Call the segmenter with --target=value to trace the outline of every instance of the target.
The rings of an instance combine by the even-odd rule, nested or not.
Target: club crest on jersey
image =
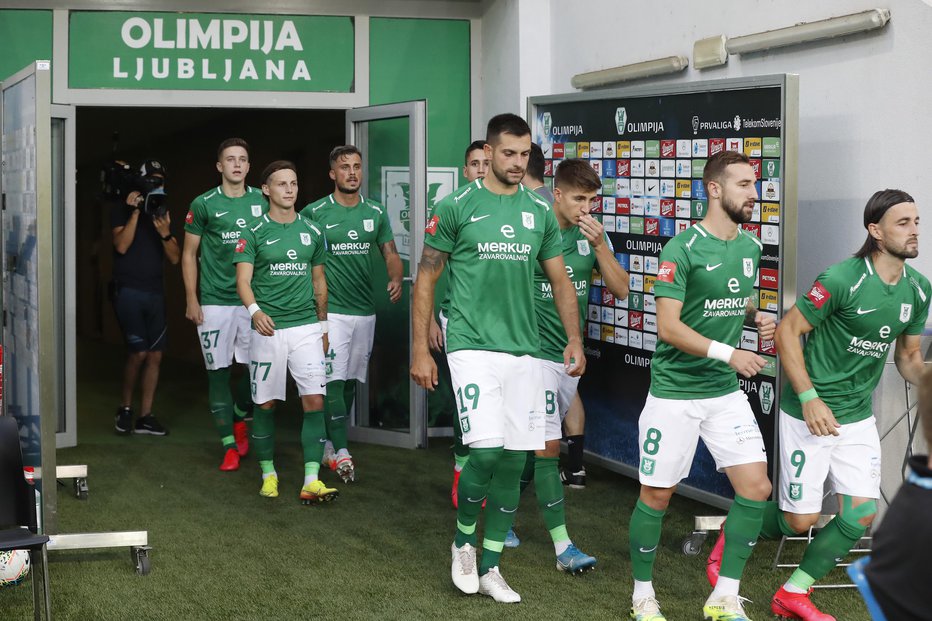
[[[260,204],[253,204],[255,205],[251,205],[251,214],[255,217],[260,217],[262,214],[262,205]]]
[[[374,220],[372,219],[365,219],[363,220],[364,230],[367,232],[373,232],[374,230]]]
[[[743,273],[747,278],[752,278],[754,274],[753,267],[753,259],[745,257],[747,258],[743,258]]]
[[[302,244],[306,246],[310,246],[312,242],[312,241],[311,237],[309,233],[302,233],[304,232],[300,233],[300,239]]]
[[[901,304],[900,319],[901,322],[908,322],[911,317],[912,304]]]
[[[530,212],[522,212],[522,223],[525,228],[530,229],[534,229],[534,214]]]
[[[240,253],[244,252],[247,244],[247,242],[244,238],[240,238],[237,242],[235,248],[235,253]]]
[[[588,256],[590,253],[590,246],[588,240],[582,239],[584,240],[577,240],[577,251],[580,256]]]

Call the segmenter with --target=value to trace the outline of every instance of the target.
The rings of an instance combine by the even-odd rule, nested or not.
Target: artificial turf
[[[591,466],[586,490],[567,490],[567,527],[577,546],[598,558],[597,570],[576,578],[555,570],[552,545],[538,511],[532,487],[525,491],[515,525],[522,546],[504,552],[501,572],[524,599],[519,605],[496,604],[487,597],[461,595],[450,582],[450,547],[455,521],[449,495],[452,460],[447,440],[434,441],[428,450],[413,451],[369,445],[351,446],[357,462],[358,482],[345,486],[328,470],[323,477],[342,492],[340,498],[326,505],[302,506],[297,498],[303,475],[296,398],[278,413],[276,466],[281,480],[279,499],[259,497],[260,474],[253,456],[246,457],[239,472],[225,473],[216,469],[223,455],[207,409],[205,371],[192,365],[166,360],[154,411],[171,431],[169,437],[117,436],[112,432],[121,360],[118,349],[89,342],[81,347],[78,398],[78,447],[58,451],[58,464],[88,464],[90,493],[87,501],[73,497],[70,486],[59,486],[60,532],[147,530],[152,551],[150,576],[135,575],[127,548],[51,553],[53,612],[58,619],[102,620],[155,619],[165,620],[416,619],[627,619],[631,580],[626,528],[637,494],[636,481]],[[653,583],[669,620],[701,618],[701,606],[709,591],[703,567],[711,540],[698,558],[681,554],[681,541],[692,529],[692,516],[721,512],[676,496],[666,519]],[[772,618],[768,602],[789,571],[770,568],[777,545],[761,541],[750,561],[741,587],[751,619]],[[818,590],[813,599],[825,610],[846,621],[870,619],[854,589]],[[0,620],[32,618],[31,592],[28,581],[21,587],[0,589]],[[838,569],[829,577],[839,582],[846,578]]]

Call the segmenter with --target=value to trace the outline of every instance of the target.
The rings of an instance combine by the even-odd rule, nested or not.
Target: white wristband
[[[735,350],[735,348],[720,342],[712,340],[710,344],[706,356],[710,358],[722,361],[722,362],[729,363],[731,357]]]
[[[327,334],[329,330],[328,320],[321,320],[317,322],[320,326],[323,334]]]
[[[251,317],[255,315],[255,313],[259,311],[261,309],[260,308],[257,303],[254,302],[254,303],[248,306],[247,309]]]

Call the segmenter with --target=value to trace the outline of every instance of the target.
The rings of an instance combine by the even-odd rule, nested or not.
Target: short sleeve
[[[233,258],[233,263],[247,263],[254,264],[255,260],[257,246],[256,241],[256,234],[249,228],[243,230],[240,237],[237,241],[234,249]]]
[[[185,219],[184,231],[195,235],[202,236],[207,225],[207,217],[203,202],[200,197],[192,201]]]
[[[377,235],[377,242],[379,246],[394,240],[394,236],[389,218],[387,213],[383,207],[383,212],[380,214]]]
[[[311,264],[314,266],[321,265],[326,263],[327,255],[326,239],[318,227],[309,223],[309,227],[316,236],[316,241],[314,251],[312,255]]]
[[[690,256],[685,246],[675,237],[661,251],[659,258],[659,267],[653,290],[656,297],[667,297],[681,301],[685,300],[686,287],[691,264]]]
[[[815,328],[836,311],[842,303],[847,281],[840,272],[839,263],[830,267],[819,276],[805,294],[797,300],[796,306],[810,325]]]
[[[121,202],[114,202],[111,207],[110,214],[111,229],[125,226],[131,213],[129,206],[124,204]]]
[[[556,218],[552,209],[547,209],[544,215],[544,234],[542,244],[537,257],[538,261],[543,261],[562,254],[562,240],[560,230]]]
[[[458,230],[458,224],[455,218],[454,201],[448,197],[438,203],[425,228],[425,244],[442,252],[451,253],[454,247]]]
[[[910,276],[911,284],[917,288],[917,298],[922,302],[920,307],[917,308],[912,321],[905,330],[905,334],[912,335],[922,334],[925,328],[929,313],[930,299],[932,299],[932,288],[927,280],[919,280]]]

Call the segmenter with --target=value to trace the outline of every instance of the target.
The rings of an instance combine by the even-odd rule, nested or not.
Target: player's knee
[[[665,511],[668,507],[676,487],[668,488],[661,488],[642,485],[640,492],[640,500],[649,507],[657,511]]]
[[[875,500],[871,499],[867,499],[854,506],[854,501],[849,497],[843,497],[842,502],[842,511],[838,517],[843,518],[846,523],[852,526],[852,529],[859,527],[866,528],[871,525],[877,513],[877,505]]]
[[[308,395],[302,396],[302,404],[306,412],[307,411],[316,411],[324,409],[324,401],[323,396],[314,394],[315,395]]]
[[[471,448],[467,465],[482,471],[490,471],[494,469],[503,456],[504,452],[504,447],[492,447],[490,448]]]
[[[274,408],[276,404],[276,400],[273,399],[258,405],[260,410],[270,410]]]
[[[559,457],[560,453],[560,441],[558,440],[550,440],[546,441],[545,448],[542,450],[534,452],[535,455],[541,457],[550,458]]]
[[[145,361],[148,366],[157,366],[161,363],[162,357],[162,351],[150,351],[145,354]]]
[[[766,501],[771,497],[772,489],[772,483],[765,477],[754,482],[745,490],[747,494],[741,494],[750,500],[759,501]]]
[[[820,516],[818,513],[812,514],[798,514],[786,512],[784,515],[787,525],[796,533],[802,533],[808,531],[809,528],[816,525]]]

